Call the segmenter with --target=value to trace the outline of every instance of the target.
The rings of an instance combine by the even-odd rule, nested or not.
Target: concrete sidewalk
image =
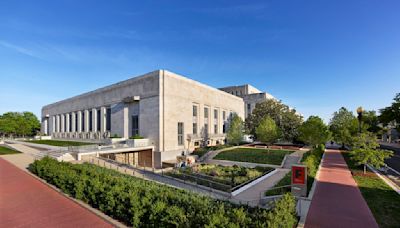
[[[323,159],[316,188],[306,220],[305,227],[307,228],[320,227],[358,227],[362,228],[371,227],[379,227],[371,212],[348,168],[346,163],[339,150],[326,150],[324,159]]]

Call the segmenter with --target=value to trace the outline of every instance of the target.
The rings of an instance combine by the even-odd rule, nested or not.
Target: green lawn
[[[94,143],[79,142],[75,141],[69,141],[51,140],[33,140],[31,141],[26,141],[26,142],[38,144],[42,144],[54,146],[60,146],[64,147],[71,146],[75,146],[90,145]]]
[[[293,153],[293,151],[287,150],[275,150],[248,148],[238,148],[230,150],[223,151],[213,158],[219,160],[228,160],[233,161],[246,162],[264,164],[280,165],[285,155]]]
[[[15,154],[21,153],[17,151],[4,146],[1,146],[0,144],[0,155]]]
[[[354,178],[357,183],[360,190],[362,194],[373,214],[378,223],[381,228],[386,227],[400,227],[400,195],[398,194],[392,189],[382,180],[376,175],[372,172],[363,173],[362,167],[357,167],[354,163],[350,158],[349,153],[343,152],[342,154],[352,172]]]

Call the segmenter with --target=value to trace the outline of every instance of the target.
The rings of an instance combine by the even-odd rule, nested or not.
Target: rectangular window
[[[67,121],[66,114],[64,114],[64,119],[63,124],[64,122],[64,127],[63,132],[67,132]]]
[[[196,117],[197,115],[197,106],[194,105],[193,108],[193,116]]]
[[[89,131],[93,131],[94,130],[93,127],[93,113],[91,109],[89,112]]]
[[[132,118],[132,136],[139,135],[139,116],[137,115],[133,115]]]
[[[247,104],[247,108],[249,112],[251,109],[251,104]]]
[[[204,124],[204,130],[205,134],[208,134],[208,124],[206,124],[208,123]]]
[[[193,134],[197,134],[197,123],[193,123]]]
[[[75,131],[78,132],[78,114],[76,114],[75,117]]]
[[[85,132],[85,112],[82,112],[81,123],[82,132]]]
[[[218,111],[216,108],[214,111],[214,119],[218,119]]]
[[[214,134],[218,134],[218,126],[216,123],[214,126]]]
[[[178,145],[183,145],[184,143],[184,124],[182,122],[178,122]]]
[[[97,110],[97,119],[96,117],[97,121],[97,131],[101,131],[101,110],[99,110],[101,109]]]
[[[70,113],[69,116],[69,127],[68,131],[71,132],[72,132],[72,113]]]
[[[106,111],[106,129],[107,131],[111,131],[111,108],[107,108]]]
[[[208,118],[209,117],[208,113],[208,109],[206,106],[204,109],[204,118]]]
[[[225,133],[226,133],[226,124],[224,122],[222,132]]]
[[[226,118],[226,113],[227,112],[223,111],[223,120],[227,119]]]

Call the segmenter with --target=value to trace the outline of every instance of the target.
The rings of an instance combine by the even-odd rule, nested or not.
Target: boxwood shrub
[[[249,227],[266,227],[269,222],[275,224],[272,220],[276,212],[263,209],[235,205],[224,201],[219,201],[183,190],[178,189],[141,179],[90,164],[74,164],[62,162],[47,157],[36,161],[30,165],[29,170],[49,183],[54,185],[69,195],[86,203],[112,217],[130,226],[137,227]],[[278,215],[283,218],[290,217],[294,207],[292,203],[280,203],[289,207],[286,211],[291,212],[287,215]]]

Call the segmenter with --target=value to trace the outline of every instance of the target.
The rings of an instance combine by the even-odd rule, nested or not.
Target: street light
[[[357,112],[358,116],[357,119],[358,117],[359,127],[359,132],[361,135],[361,125],[362,117],[363,109],[361,106],[357,108]]]

